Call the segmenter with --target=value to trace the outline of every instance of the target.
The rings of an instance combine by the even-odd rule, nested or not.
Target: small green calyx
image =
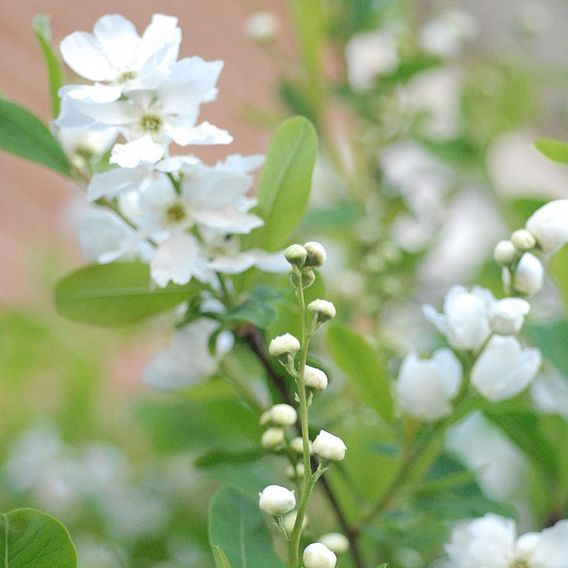
[[[184,220],[187,216],[186,212],[182,204],[178,203],[175,203],[166,210],[166,215],[169,222],[178,223]]]

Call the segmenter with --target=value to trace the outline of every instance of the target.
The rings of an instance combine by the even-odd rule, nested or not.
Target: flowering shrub
[[[568,568],[568,464],[559,440],[568,434],[567,325],[564,310],[568,199],[510,204],[496,190],[498,174],[489,171],[498,138],[528,118],[532,93],[522,68],[471,67],[460,58],[479,31],[474,17],[464,11],[446,8],[414,32],[402,8],[378,9],[374,2],[345,2],[291,1],[301,62],[298,75],[282,77],[280,97],[292,116],[277,124],[266,156],[230,154],[212,165],[197,157],[195,147],[233,143],[230,133],[199,118],[202,104],[214,102],[223,62],[178,57],[182,34],[175,17],[156,14],[141,35],[123,15],[102,16],[90,32],[74,32],[60,42],[61,59],[78,78],[68,85],[45,19],[36,19],[36,30],[49,70],[53,120],[49,126],[14,102],[0,99],[0,147],[59,172],[83,192],[74,223],[87,266],[60,278],[53,295],[58,314],[75,322],[114,328],[155,318],[166,330],[170,344],[147,364],[142,375],[148,388],[165,392],[167,403],[146,402],[138,412],[150,444],[170,456],[142,477],[121,451],[108,444],[72,449],[51,425],[29,430],[7,452],[3,473],[11,492],[58,515],[69,524],[85,566],[216,566],[220,568],[448,567],[461,568]],[[8,565],[73,568],[78,556],[69,533],[54,517],[31,508],[3,514],[0,547]],[[468,255],[464,242],[447,231],[452,205],[474,231],[474,242],[493,239],[493,261],[483,255],[464,286],[445,281]],[[258,12],[246,20],[246,35],[271,53],[281,25],[270,13]],[[397,324],[397,310],[416,314],[428,288],[446,290],[440,307],[424,302],[422,312],[431,332],[417,323]],[[356,134],[338,145],[336,123],[327,116],[333,96]],[[568,164],[568,144],[546,139],[536,142],[542,154]],[[324,59],[326,41],[340,53],[341,77],[327,76]],[[488,239],[480,217],[489,212],[505,220]],[[103,527],[104,538],[80,527],[95,518]],[[477,210],[485,191],[496,203]],[[492,93],[482,90],[488,75],[494,79]],[[210,501],[206,524],[199,504]]]

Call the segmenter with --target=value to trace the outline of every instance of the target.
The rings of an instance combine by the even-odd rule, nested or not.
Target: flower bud
[[[306,249],[302,245],[294,244],[289,246],[284,253],[285,258],[290,264],[295,266],[302,267],[307,259],[308,253]]]
[[[288,354],[294,354],[301,350],[301,345],[297,338],[287,332],[285,335],[278,336],[271,341],[269,347],[269,353],[271,356],[278,357]]]
[[[530,253],[525,253],[521,258],[515,270],[513,281],[513,286],[515,290],[528,296],[532,296],[542,288],[544,279],[544,269],[540,260],[534,255]]]
[[[305,264],[307,266],[316,267],[320,267],[324,265],[326,261],[327,256],[324,247],[320,243],[316,242],[308,242],[303,245],[308,254]]]
[[[319,369],[306,365],[304,372],[304,382],[305,386],[312,389],[317,391],[321,391],[326,389],[328,385],[328,378],[325,372]]]
[[[505,298],[498,301],[490,307],[488,315],[491,328],[493,332],[502,335],[513,335],[518,333],[523,325],[525,316],[530,312],[530,305],[526,300],[519,298]]]
[[[334,532],[336,533],[328,533],[324,535],[319,538],[319,542],[324,545],[330,550],[336,554],[341,554],[346,552],[349,548],[349,542],[346,536],[340,533]]]
[[[272,420],[270,410],[266,410],[268,411],[263,412],[258,423],[262,426],[266,426],[270,424]]]
[[[320,299],[316,299],[308,304],[307,309],[315,314],[319,323],[323,323],[331,319],[335,318],[336,314],[336,310],[332,302]]]
[[[313,451],[320,457],[332,461],[340,461],[344,459],[346,450],[347,449],[344,443],[340,438],[329,433],[322,429],[313,442]]]
[[[509,240],[501,240],[495,247],[493,255],[494,259],[499,265],[503,266],[507,266],[513,263],[517,259],[518,252],[513,243]]]
[[[285,516],[283,524],[285,530],[288,535],[291,535],[296,521],[297,516],[297,512],[293,511]],[[302,529],[306,528],[308,522],[308,518],[305,514],[302,523]]]
[[[274,516],[282,516],[294,509],[296,505],[296,501],[294,492],[289,490],[284,487],[276,485],[269,485],[259,495],[259,506],[262,511]]]
[[[261,443],[264,448],[269,450],[274,449],[283,444],[285,438],[285,434],[283,428],[268,428],[262,435],[261,439]]]
[[[323,544],[319,543],[311,543],[304,551],[303,560],[305,568],[335,568],[337,561],[336,555]]]
[[[291,450],[298,454],[303,454],[303,439],[300,437],[294,437],[290,442],[290,446]],[[310,440],[309,445],[309,449],[311,455],[313,452],[312,442]]]
[[[538,209],[528,220],[525,227],[533,234],[541,249],[546,253],[554,253],[564,246],[568,241],[568,199],[563,199],[550,202]]]
[[[291,406],[287,404],[277,404],[271,408],[270,412],[271,420],[274,424],[281,426],[290,426],[296,423],[297,419],[297,411]]]
[[[298,463],[295,467],[289,464],[286,469],[286,477],[291,480],[300,479],[304,478],[305,468],[303,463]]]
[[[534,248],[536,244],[536,240],[534,236],[531,232],[526,229],[520,229],[513,232],[511,236],[511,241],[515,248],[521,252],[525,252]]]

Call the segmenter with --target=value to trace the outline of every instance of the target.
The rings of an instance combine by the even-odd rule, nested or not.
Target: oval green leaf
[[[34,162],[44,165],[66,176],[70,176],[70,164],[61,146],[43,121],[26,109],[10,101],[0,98],[0,149]]]
[[[77,556],[68,531],[59,521],[47,514],[33,509],[19,509],[0,516],[0,568],[77,568]]]
[[[213,497],[209,512],[209,540],[213,550],[222,549],[226,559],[232,568],[284,568],[284,565],[274,551],[272,540],[264,519],[255,500],[237,489],[229,487],[219,490]]]
[[[135,323],[175,307],[199,293],[201,286],[198,282],[192,281],[186,286],[169,285],[163,289],[152,285],[148,265],[141,262],[118,262],[104,265],[89,265],[68,275],[57,284],[55,290],[55,303],[58,313],[67,318],[77,322],[106,326],[117,326]]]
[[[540,139],[535,144],[536,148],[545,156],[554,161],[564,164],[568,164],[568,143],[552,139]]]

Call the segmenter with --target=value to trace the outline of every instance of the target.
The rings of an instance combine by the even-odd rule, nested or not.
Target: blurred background
[[[324,143],[315,181],[309,237],[323,240],[336,260],[328,269],[331,293],[343,304],[342,312],[363,329],[389,338],[395,351],[416,340],[423,346],[433,342],[421,335],[419,302],[437,301],[449,284],[477,280],[491,287],[499,277],[485,267],[493,244],[540,199],[568,195],[568,170],[548,161],[533,148],[533,140],[547,136],[565,139],[568,125],[567,3],[563,0],[379,1],[329,1],[329,43],[324,52],[324,75],[333,94],[318,124]],[[35,506],[47,509],[69,524],[81,551],[81,568],[209,566],[205,526],[208,489],[229,473],[196,470],[185,448],[195,453],[227,434],[227,421],[209,422],[206,405],[192,406],[189,419],[184,404],[158,397],[141,384],[142,369],[167,339],[161,322],[122,331],[93,329],[66,322],[53,311],[50,292],[59,277],[84,263],[71,224],[77,189],[53,172],[2,152],[0,164],[0,508]],[[36,13],[50,14],[55,44],[72,31],[89,30],[101,15],[120,12],[142,30],[156,11],[178,17],[183,33],[181,55],[225,60],[217,101],[203,108],[204,118],[230,131],[236,137],[231,150],[243,154],[265,152],[273,126],[286,115],[314,111],[302,106],[301,96],[306,79],[294,16],[287,1],[189,0],[150,2],[87,0],[74,4],[51,0],[0,1],[0,87],[2,94],[49,120],[49,101],[45,66],[30,24]],[[353,38],[377,30],[404,30],[407,52],[417,44],[440,59],[437,77],[407,70],[412,79],[384,71]],[[467,17],[450,26],[449,44],[437,45],[439,14],[458,8]],[[391,86],[386,92],[358,80],[357,64],[368,57],[372,82],[385,72]],[[256,420],[227,402],[226,411],[242,420],[237,436],[257,435]],[[231,471],[232,480],[254,487],[254,468]],[[271,14],[269,33],[252,17],[260,11]],[[352,216],[334,216],[345,207],[347,195],[355,195]],[[211,149],[198,154],[208,160],[218,159],[226,150]],[[360,186],[351,181],[362,162]],[[566,258],[554,270],[565,271]]]

